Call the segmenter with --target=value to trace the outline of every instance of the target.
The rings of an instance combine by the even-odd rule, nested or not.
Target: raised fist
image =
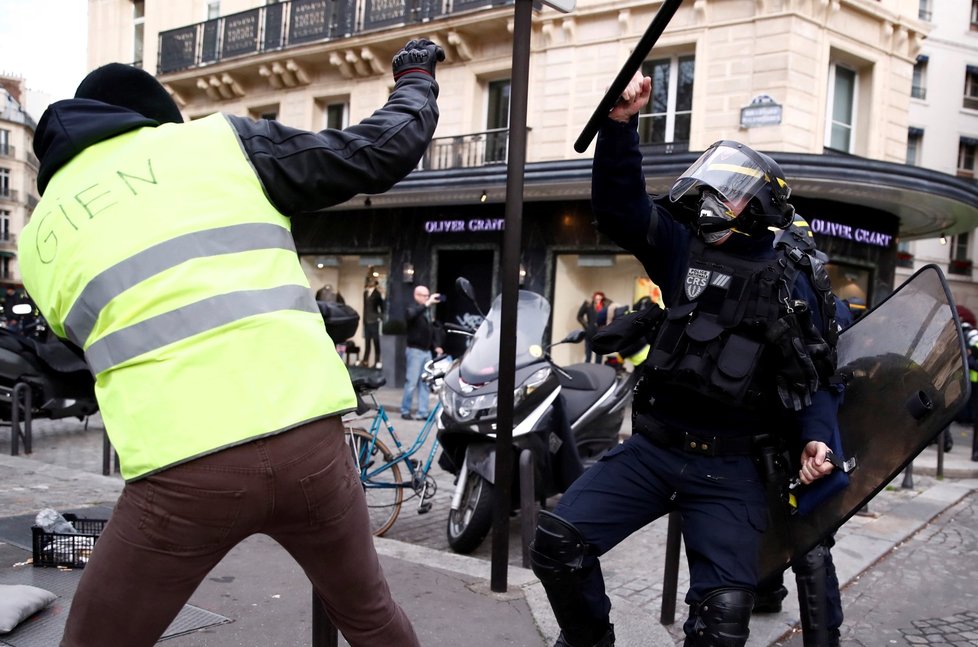
[[[434,78],[436,62],[445,60],[445,52],[440,46],[426,39],[410,40],[393,58],[392,63],[393,76],[396,81],[406,74],[414,72],[421,72]]]

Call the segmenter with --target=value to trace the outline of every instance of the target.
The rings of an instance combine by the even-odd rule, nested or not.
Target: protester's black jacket
[[[437,106],[438,85],[431,76],[420,72],[403,75],[397,82],[386,104],[360,123],[342,130],[332,129],[314,132],[288,127],[274,120],[258,120],[226,115],[270,200],[280,212],[288,216],[320,210],[343,202],[360,193],[380,193],[387,190],[416,167],[426,148],[437,124],[439,113]],[[41,163],[37,186],[42,194],[53,175],[87,147],[137,128],[159,126],[157,122],[127,109],[88,99],[70,99],[51,104],[42,116],[35,134],[34,150]]]

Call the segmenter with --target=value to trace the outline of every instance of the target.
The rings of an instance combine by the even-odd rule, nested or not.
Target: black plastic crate
[[[83,568],[90,557],[96,542],[108,520],[81,518],[67,512],[63,517],[72,524],[78,532],[75,534],[47,532],[37,526],[32,526],[33,544],[33,567],[58,567]]]

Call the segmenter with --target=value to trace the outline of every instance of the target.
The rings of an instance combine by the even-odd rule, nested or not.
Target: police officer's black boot
[[[589,647],[614,647],[615,643],[614,625],[609,623],[606,633],[598,641],[598,642]],[[562,631],[554,646],[555,647],[582,647],[575,644],[568,643]]]
[[[753,609],[753,613],[779,613],[782,609],[782,603],[789,591],[783,586],[783,573],[777,577],[765,582],[760,583],[755,594],[755,599]]]

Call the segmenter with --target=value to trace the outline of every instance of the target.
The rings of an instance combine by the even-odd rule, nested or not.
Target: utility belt
[[[757,455],[762,447],[771,446],[775,442],[772,434],[768,433],[736,436],[696,434],[692,432],[666,429],[642,415],[643,420],[634,427],[634,431],[647,438],[654,444],[661,447],[678,449],[690,453],[717,457]],[[634,422],[639,422],[638,417]]]

